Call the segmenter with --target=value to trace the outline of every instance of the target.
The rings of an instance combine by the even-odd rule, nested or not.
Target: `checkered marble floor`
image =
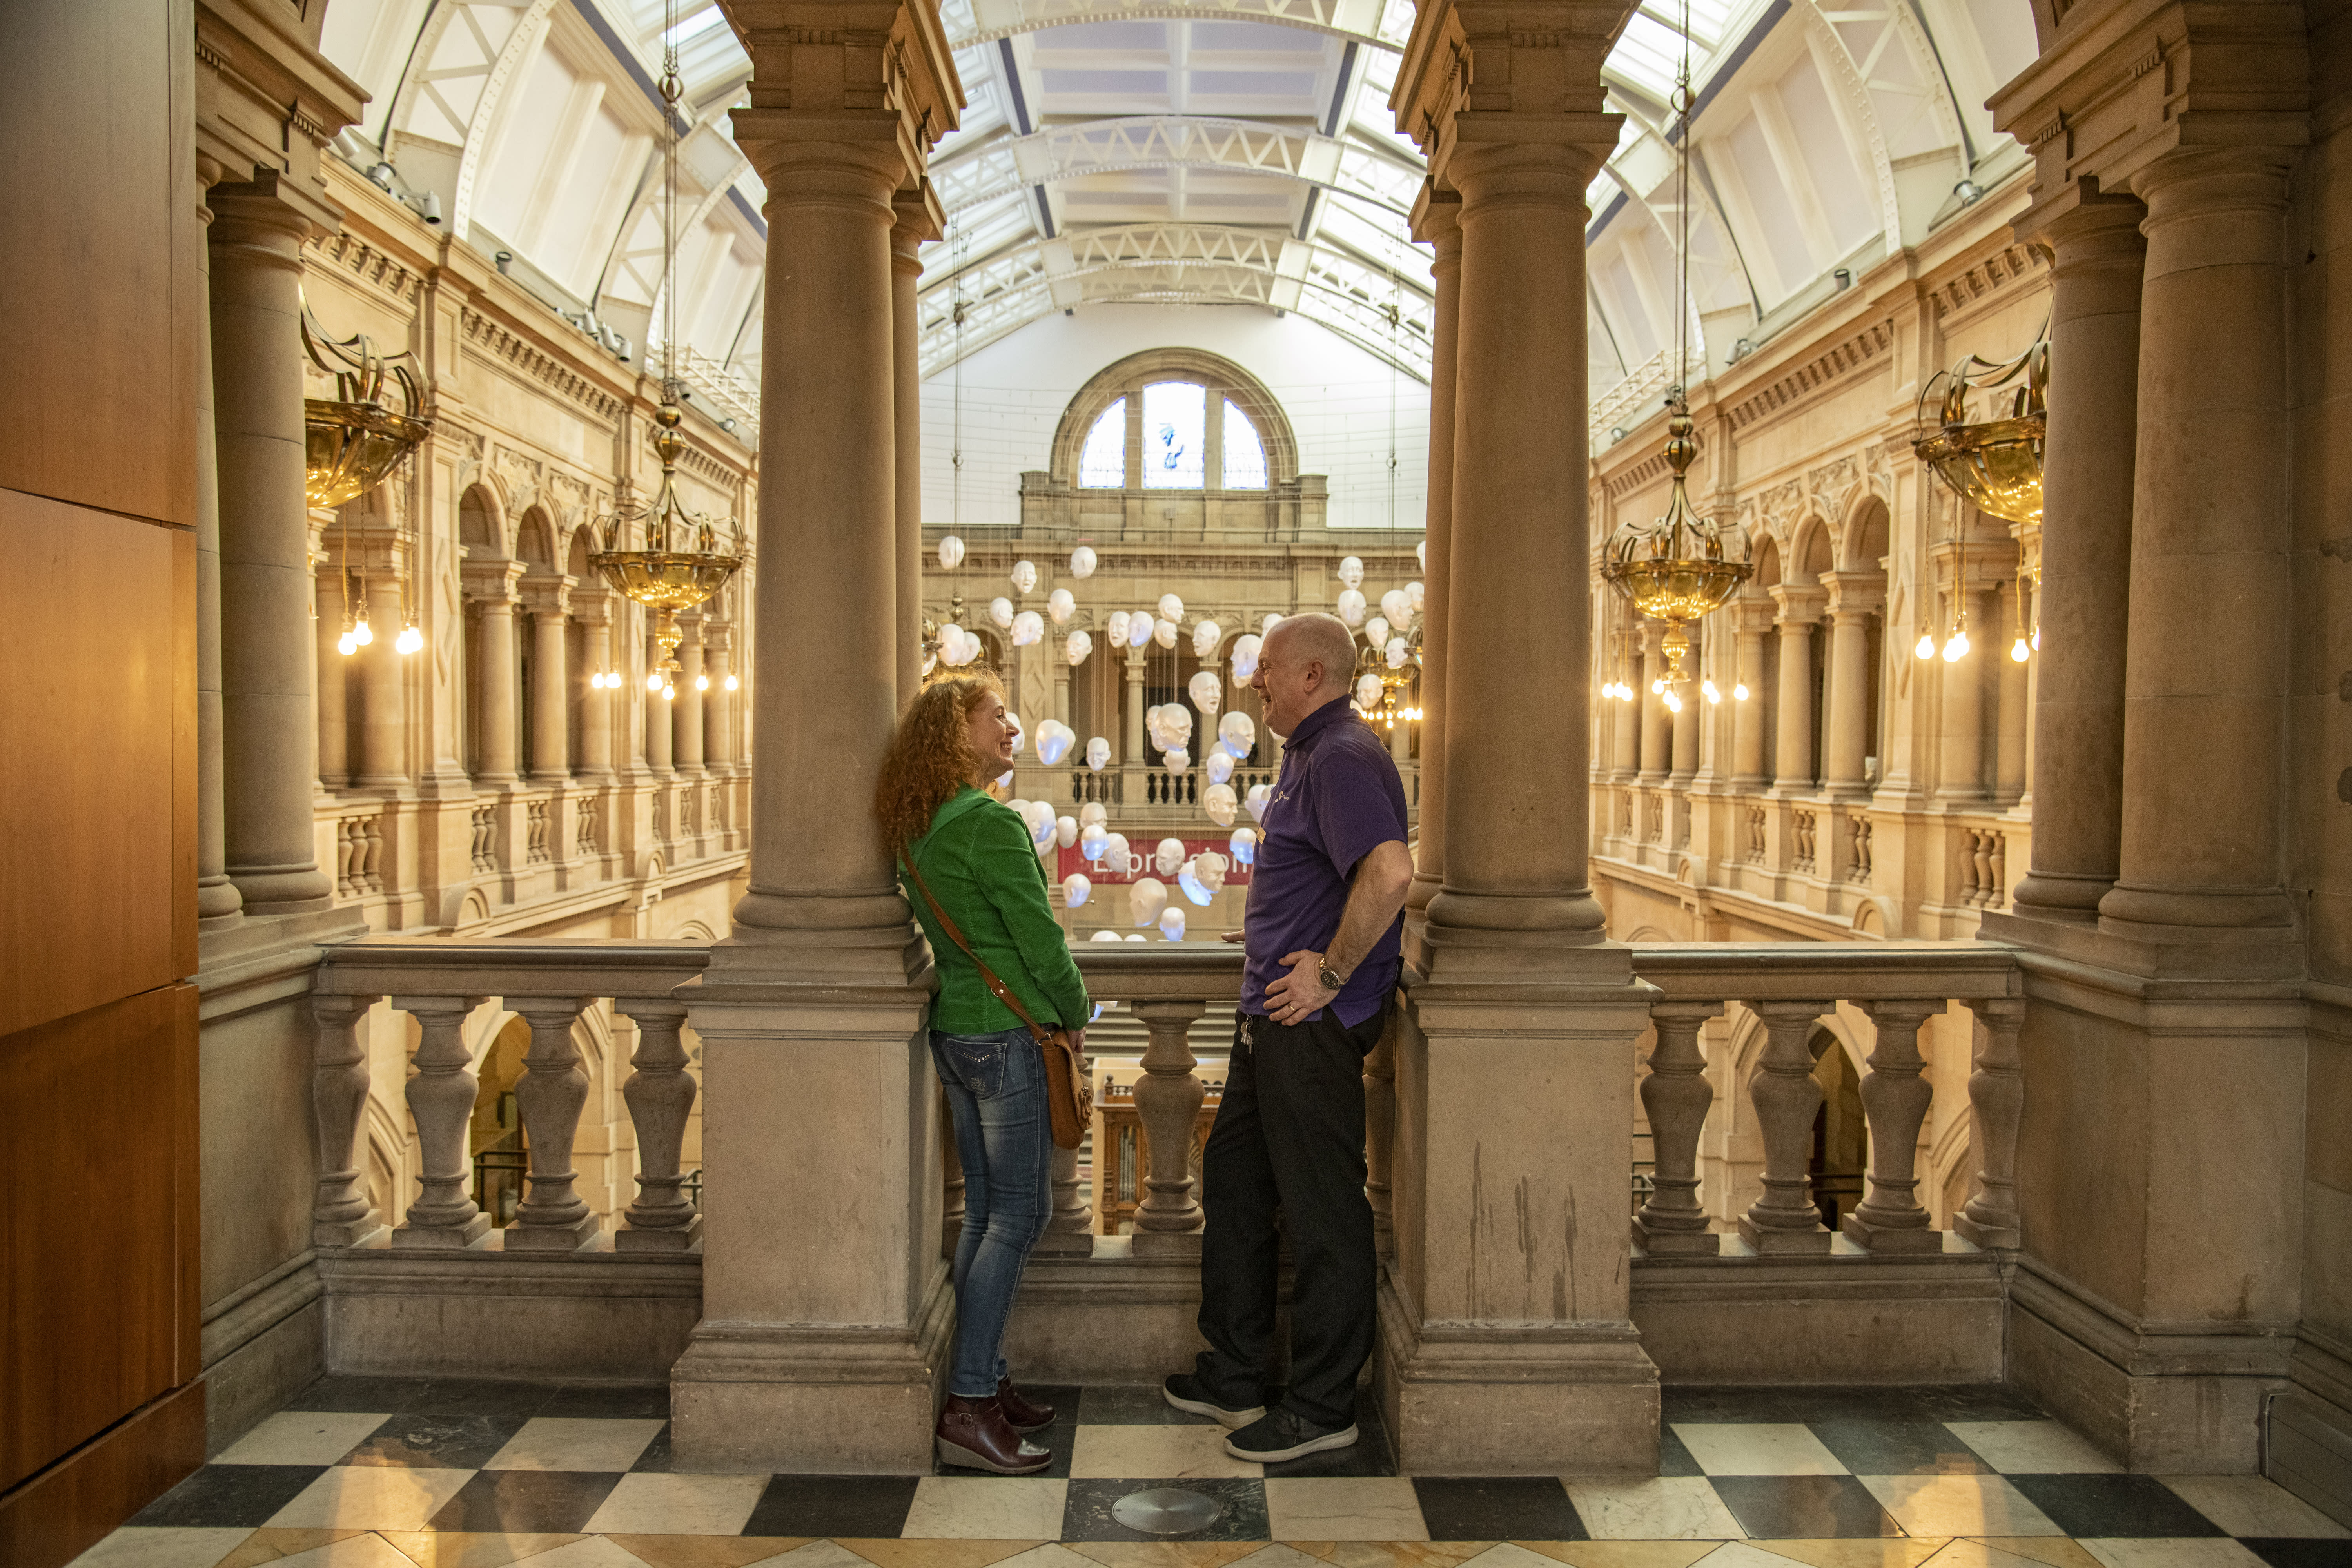
[[[2262,1478],[2126,1475],[2078,1436],[2002,1387],[1796,1390],[1667,1388],[1660,1475],[1654,1479],[1400,1477],[1368,1402],[1356,1450],[1264,1468],[1228,1458],[1213,1424],[1169,1411],[1152,1387],[1034,1388],[1062,1414],[1038,1438],[1057,1456],[1049,1476],[823,1477],[681,1473],[672,1461],[666,1387],[332,1378],[322,1380],[78,1561],[85,1568],[498,1568],[524,1560],[540,1568],[2352,1568],[2352,1534]],[[1171,1543],[1130,1532],[1111,1517],[1119,1497],[1161,1483],[1213,1494],[1224,1510],[1211,1529]]]

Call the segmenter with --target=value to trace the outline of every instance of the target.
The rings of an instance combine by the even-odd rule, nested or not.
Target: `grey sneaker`
[[[1211,1417],[1228,1429],[1248,1426],[1266,1415],[1263,1405],[1229,1409],[1210,1399],[1194,1373],[1171,1374],[1163,1383],[1163,1398],[1171,1407],[1185,1413]]]
[[[1341,1427],[1319,1427],[1286,1407],[1277,1409],[1225,1438],[1224,1448],[1236,1458],[1263,1463],[1285,1461],[1320,1452],[1353,1447],[1359,1440],[1359,1429],[1353,1423]]]

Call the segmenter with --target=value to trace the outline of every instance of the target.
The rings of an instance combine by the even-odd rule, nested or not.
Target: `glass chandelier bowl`
[[[1399,721],[1421,719],[1422,710],[1410,704],[1411,691],[1422,670],[1423,616],[1415,612],[1410,630],[1392,628],[1392,639],[1401,637],[1405,645],[1405,657],[1400,661],[1391,661],[1384,644],[1367,639],[1359,651],[1354,679],[1355,689],[1361,690],[1365,678],[1376,679],[1381,685],[1377,700],[1363,709],[1366,721],[1391,731]]]
[[[423,394],[403,354],[386,358],[363,333],[346,340],[331,340],[318,327],[305,302],[300,320],[301,342],[313,364],[334,378],[338,395],[332,399],[305,398],[306,454],[305,495],[310,506],[330,508],[343,506],[378,486],[430,432],[433,421],[419,415]],[[387,380],[400,391],[403,408],[396,412],[385,405]]]
[[[2015,523],[2039,525],[2042,510],[2042,472],[2050,346],[2045,327],[2042,336],[2018,359],[2000,363],[1970,355],[1931,379],[1922,394],[1916,424],[1924,431],[1927,402],[1941,389],[1938,428],[1914,437],[1914,451],[1958,494],[1985,513]],[[2005,392],[2009,409],[2003,417],[1969,422],[1970,397]]]
[[[665,402],[655,413],[657,428],[651,441],[662,462],[662,479],[648,502],[620,501],[593,525],[604,547],[589,556],[590,563],[615,591],[657,615],[655,637],[660,652],[654,672],[664,677],[664,686],[673,686],[681,668],[674,654],[683,637],[676,620],[677,612],[701,605],[720,590],[743,563],[740,524],[729,519],[733,539],[730,550],[719,549],[717,524],[709,517],[688,510],[677,492],[675,467],[687,441],[677,429],[682,413],[674,402]],[[637,546],[628,547],[633,533]]]
[[[1684,627],[1720,607],[1751,572],[1744,537],[1734,522],[1708,521],[1691,509],[1686,491],[1686,471],[1698,451],[1685,402],[1678,391],[1669,399],[1668,441],[1664,451],[1673,472],[1667,512],[1652,524],[1621,523],[1604,546],[1601,574],[1643,617],[1666,623],[1667,684],[1678,684],[1689,679],[1683,662],[1690,646]]]

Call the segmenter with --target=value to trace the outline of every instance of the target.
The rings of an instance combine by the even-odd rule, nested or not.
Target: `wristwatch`
[[[1335,972],[1328,963],[1328,959],[1318,958],[1318,981],[1326,988],[1336,993],[1345,987],[1345,978]]]

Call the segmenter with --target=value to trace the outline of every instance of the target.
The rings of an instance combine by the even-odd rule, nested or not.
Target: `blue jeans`
[[[959,1320],[949,1385],[950,1394],[968,1399],[993,1398],[1008,1369],[1001,1352],[1003,1334],[1030,1250],[1045,1232],[1050,1214],[1051,1127],[1042,1050],[1025,1027],[973,1037],[930,1032],[930,1052],[949,1098],[965,1184],[965,1213],[953,1268]]]

